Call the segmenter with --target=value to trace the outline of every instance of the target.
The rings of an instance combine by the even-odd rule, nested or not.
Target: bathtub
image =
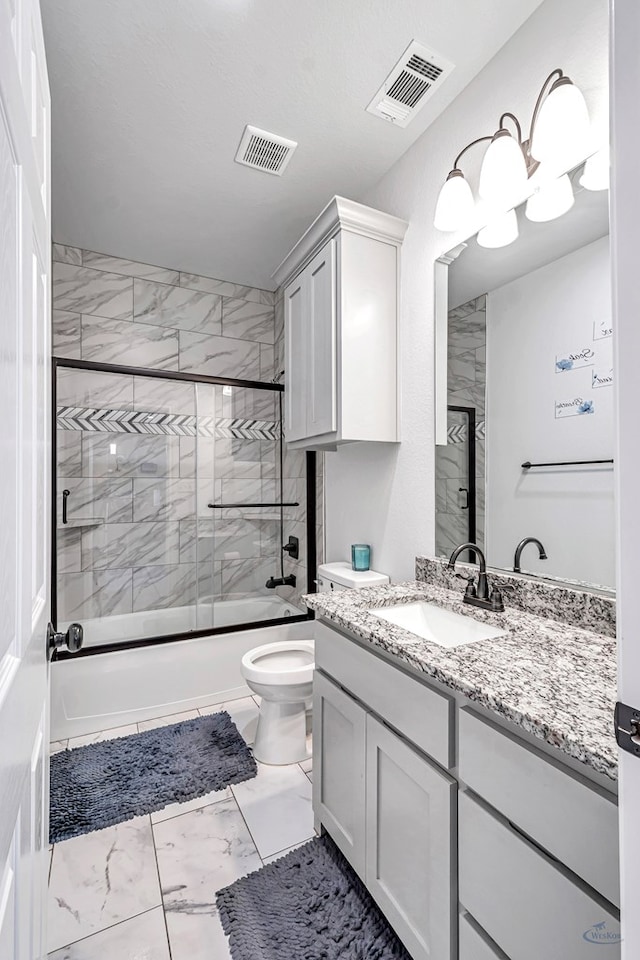
[[[51,666],[51,740],[60,740],[184,711],[250,695],[240,672],[241,658],[247,651],[260,644],[284,640],[312,639],[314,621],[302,621],[167,642],[53,662]],[[195,628],[195,607],[184,607],[83,621],[89,647],[135,637],[133,630],[139,628],[138,636],[165,635]],[[301,611],[277,597],[257,597],[241,600],[215,601],[214,612],[216,627],[279,617],[299,616]]]
[[[275,595],[212,601],[209,597],[196,605],[176,607],[116,615],[93,619],[83,619],[84,645],[91,647],[134,639],[160,637],[213,627],[218,628],[301,615],[305,612]],[[59,624],[59,629],[65,631],[69,625],[65,622]]]

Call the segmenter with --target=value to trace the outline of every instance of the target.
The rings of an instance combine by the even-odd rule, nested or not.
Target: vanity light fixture
[[[609,186],[609,170],[610,166],[609,153],[608,145],[588,158],[578,183],[585,189],[591,191],[607,190]]]
[[[500,248],[508,245],[517,239],[518,235],[518,225],[516,212],[513,208],[503,213],[497,215],[484,227],[478,232],[477,241],[480,246],[487,248]]]
[[[561,176],[544,182],[528,200],[525,209],[525,214],[528,219],[535,222],[546,222],[558,218],[568,211],[574,204],[574,195],[570,179],[567,173]]]
[[[498,211],[510,211],[523,198],[529,180],[543,162],[546,170],[557,171],[555,179],[543,181],[536,194],[538,200],[532,204],[533,213],[542,208],[546,219],[562,215],[573,203],[568,203],[567,190],[572,190],[570,180],[557,183],[557,175],[589,153],[590,127],[587,107],[581,92],[559,68],[551,72],[543,84],[534,107],[528,139],[523,139],[521,124],[514,114],[507,112],[500,117],[498,129],[494,135],[477,138],[463,148],[456,158],[438,197],[434,226],[444,232],[454,232],[466,226],[473,215],[474,206],[472,190],[459,165],[465,153],[479,143],[489,143],[483,160],[479,182],[479,196]],[[514,218],[508,217],[488,224],[483,238],[492,240],[496,235],[512,239],[496,245],[501,246],[517,238],[517,224],[513,225]],[[502,221],[501,229],[495,225]]]

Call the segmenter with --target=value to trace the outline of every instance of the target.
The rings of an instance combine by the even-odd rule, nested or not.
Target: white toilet
[[[263,764],[284,765],[302,761],[309,756],[306,741],[306,713],[311,707],[313,673],[314,669],[314,640],[300,640],[270,643],[252,649],[243,656],[241,663],[241,673],[250,689],[262,698],[254,746],[254,757]],[[353,571],[349,563],[340,562],[321,565],[318,569],[318,588],[320,592],[387,584],[390,578],[374,571]]]
[[[257,760],[267,764],[282,765],[300,762],[308,757],[306,742],[306,710],[311,701],[314,664],[314,640],[274,642],[252,649],[242,657],[241,673],[250,689],[262,698],[254,746],[254,755]]]

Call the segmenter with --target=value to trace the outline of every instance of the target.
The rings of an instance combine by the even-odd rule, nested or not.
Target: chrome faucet
[[[490,592],[486,569],[486,559],[481,549],[475,543],[464,543],[456,548],[452,553],[448,563],[448,569],[455,570],[455,564],[460,554],[467,550],[471,551],[475,554],[479,568],[477,586],[473,576],[469,577],[462,574],[456,574],[456,576],[467,581],[467,585],[463,599],[464,602],[495,612],[504,612],[504,605],[502,595],[495,586]]]
[[[520,563],[522,551],[527,544],[532,543],[538,547],[539,553],[539,558],[542,560],[547,560],[547,555],[545,549],[541,541],[534,537],[526,537],[520,541],[516,548],[514,558],[513,572],[517,573],[521,573],[521,565]]]

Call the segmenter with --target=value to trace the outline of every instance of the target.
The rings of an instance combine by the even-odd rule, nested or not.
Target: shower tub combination
[[[312,623],[299,597],[315,590],[316,540],[315,454],[287,456],[281,438],[281,385],[138,369],[73,360],[53,360],[55,428],[52,611],[54,623],[61,632],[72,622],[82,623],[85,641],[80,653],[56,652],[52,665],[51,739],[63,739],[249,695],[239,669],[244,653],[268,641],[311,639]],[[298,562],[283,557],[284,540],[295,534],[303,548]],[[296,585],[267,589],[286,575],[296,575]]]

